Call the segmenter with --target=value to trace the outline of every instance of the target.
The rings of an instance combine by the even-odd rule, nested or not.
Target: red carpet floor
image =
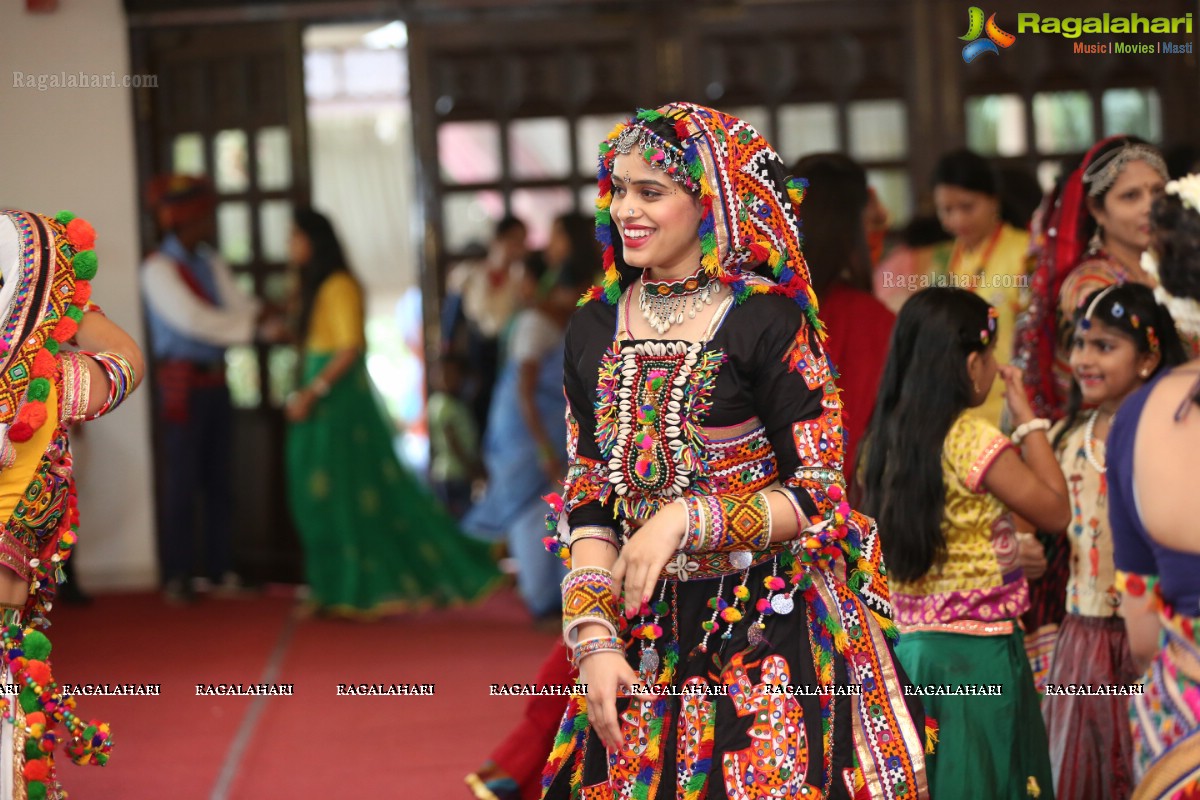
[[[521,715],[521,698],[489,697],[489,684],[532,681],[555,636],[533,630],[521,604],[505,591],[476,607],[402,616],[371,623],[296,618],[291,598],[263,596],[227,600],[207,599],[186,608],[167,607],[157,595],[100,595],[90,607],[58,606],[50,629],[56,678],[63,683],[161,683],[160,697],[80,697],[79,714],[112,722],[116,746],[108,767],[79,767],[60,757],[61,780],[74,800],[208,800],[212,798],[390,798],[450,800],[471,798],[461,778],[476,767]],[[294,696],[263,699],[195,696],[197,683],[258,683],[265,680],[294,684]],[[426,697],[338,697],[338,683],[433,683],[436,694]]]

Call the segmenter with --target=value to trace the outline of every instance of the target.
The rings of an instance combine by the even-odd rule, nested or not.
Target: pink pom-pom
[[[830,500],[836,503],[842,499],[843,493],[840,487],[836,485],[832,485],[827,488],[826,493]]]

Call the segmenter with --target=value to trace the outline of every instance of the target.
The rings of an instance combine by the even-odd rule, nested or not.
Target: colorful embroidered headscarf
[[[98,267],[94,247],[95,232],[89,223],[66,211],[51,218],[27,211],[0,210],[0,357],[0,440],[26,441],[52,416],[57,419],[58,410],[45,408],[56,370],[56,356],[61,345],[74,338],[91,294],[91,281]]]
[[[631,273],[615,245],[619,242],[610,213],[613,163],[618,154],[635,152],[697,196],[705,209],[698,229],[701,245],[701,268],[730,287],[739,303],[754,293],[778,293],[792,298],[801,306],[814,330],[824,332],[817,316],[818,304],[801,250],[802,238],[795,208],[803,199],[804,182],[789,177],[785,164],[767,141],[747,122],[715,110],[689,103],[672,103],[655,110],[640,110],[634,118],[616,127],[600,148],[596,226],[605,272],[601,285],[592,288],[581,301],[598,300],[615,305]],[[772,282],[752,279],[754,272],[772,278]]]

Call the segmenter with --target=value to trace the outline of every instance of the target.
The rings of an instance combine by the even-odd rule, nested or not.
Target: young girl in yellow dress
[[[975,294],[959,288],[932,288],[917,294],[900,310],[873,420],[866,439],[865,508],[878,519],[901,638],[895,652],[915,685],[1000,685],[1000,695],[953,694],[924,697],[926,713],[939,723],[938,751],[928,759],[931,796],[936,799],[1008,800],[1052,792],[1045,731],[1017,617],[1028,608],[1028,587],[1017,558],[1017,539],[1010,510],[1044,529],[1062,530],[1070,519],[1066,486],[1046,436],[1049,422],[1034,419],[1017,369],[996,364],[997,337],[1002,334],[995,310]],[[987,399],[998,372],[1003,376],[1004,393],[1017,427],[1011,442],[993,423],[969,413]]]

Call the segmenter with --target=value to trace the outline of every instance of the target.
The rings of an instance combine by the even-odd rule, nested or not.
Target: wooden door
[[[292,208],[308,199],[309,185],[300,25],[293,21],[197,26],[131,28],[134,72],[158,75],[157,88],[138,92],[135,108],[140,182],[165,171],[199,174],[212,178],[218,193],[216,245],[246,290],[269,302],[282,303],[288,291],[286,263]],[[291,347],[244,346],[229,349],[226,359],[235,409],[233,482],[235,507],[228,511],[234,527],[234,567],[250,582],[302,580],[302,560],[299,544],[287,511],[282,453],[286,424],[280,411],[293,375],[296,353]],[[142,245],[147,253],[155,247],[157,233],[150,210],[142,208]],[[156,448],[156,465],[166,456]]]

